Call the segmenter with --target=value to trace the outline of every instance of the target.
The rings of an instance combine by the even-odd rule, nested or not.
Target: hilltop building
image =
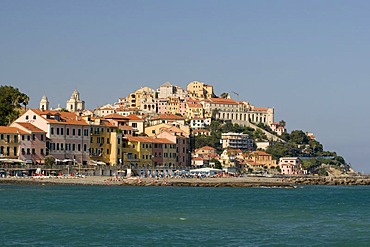
[[[76,88],[71,96],[69,100],[67,100],[66,107],[67,110],[71,112],[80,112],[84,110],[85,110],[85,102],[80,99],[80,95]]]

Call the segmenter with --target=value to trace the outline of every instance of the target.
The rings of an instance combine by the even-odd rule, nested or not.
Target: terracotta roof
[[[170,144],[174,144],[173,142],[167,139],[163,138],[153,138],[153,143],[157,143]]]
[[[210,97],[209,102],[219,104],[238,104],[238,102],[232,99],[216,98],[211,98]]]
[[[107,115],[103,118],[108,119],[115,119],[124,120],[128,120],[128,118],[120,115],[116,113],[111,114]]]
[[[1,126],[0,127],[0,133],[7,134],[29,134],[15,127]]]
[[[76,113],[72,112],[64,112],[52,110],[47,110],[31,109],[33,112],[42,117],[48,122],[51,123],[61,124],[80,125],[89,125],[84,119],[83,117],[77,115]],[[47,116],[59,116],[61,120],[58,120],[54,118],[47,118]]]
[[[44,133],[46,132],[42,130],[30,123],[24,123],[19,122],[15,123],[23,127],[32,132],[39,132]]]
[[[144,121],[142,118],[137,115],[131,114],[129,115],[125,118],[129,118],[129,120],[142,121]]]

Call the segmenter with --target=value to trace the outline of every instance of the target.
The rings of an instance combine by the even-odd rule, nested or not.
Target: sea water
[[[370,246],[370,187],[345,187],[307,186],[294,189],[268,188],[210,188],[176,187],[65,186],[36,186],[0,185],[0,246],[7,246],[221,246]]]

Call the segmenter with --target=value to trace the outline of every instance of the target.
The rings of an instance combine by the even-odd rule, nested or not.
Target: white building
[[[245,150],[252,149],[253,147],[253,141],[247,134],[237,133],[223,133],[221,138],[222,146],[223,149],[227,149],[228,148]]]

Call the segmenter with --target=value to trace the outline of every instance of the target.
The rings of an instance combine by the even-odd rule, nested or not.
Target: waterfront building
[[[120,152],[121,152],[120,148],[122,136],[122,133],[117,131],[117,127],[106,119],[97,118],[95,119],[90,119],[89,123],[90,127],[90,145],[89,152],[92,163],[99,164],[106,164],[111,166],[119,164],[119,160],[121,157]]]
[[[18,159],[19,155],[19,140],[20,136],[25,135],[27,135],[27,133],[22,131],[15,127],[1,126],[0,127],[0,159]],[[26,151],[28,151],[29,155],[31,155],[31,150],[30,148]]]
[[[229,148],[230,149],[224,149],[221,155],[219,160],[221,164],[224,171],[227,172],[231,173],[235,173],[241,170],[241,163],[243,155],[242,150]]]
[[[276,165],[276,160],[273,160],[272,155],[262,151],[252,151],[254,152],[247,153],[245,158],[247,166],[253,169],[275,168],[277,164]]]
[[[44,163],[46,151],[46,132],[38,128],[30,123],[17,123],[15,122],[10,125],[16,128],[19,130],[18,143],[18,150],[19,154],[18,158],[28,163],[34,163],[32,164],[40,163],[38,164]]]
[[[161,128],[161,132],[155,137],[166,139],[171,141],[171,142],[176,144],[176,154],[177,152],[175,165],[177,168],[181,168],[183,169],[189,166],[190,164],[191,155],[190,150],[190,140],[189,135],[180,129],[174,126],[170,127],[172,128],[162,129]]]
[[[279,160],[279,164],[281,172],[281,174],[286,175],[290,175],[307,174],[307,171],[302,169],[302,167],[301,160],[297,157],[281,157]]]
[[[159,170],[157,169],[165,170],[176,169],[176,144],[169,140],[164,138],[142,137],[138,137],[128,136],[124,138],[123,151],[123,165],[127,168],[133,169],[138,173],[142,174],[148,171]]]
[[[30,109],[13,122],[18,123],[29,123],[35,126],[45,132],[47,137],[46,144],[46,155],[51,155],[55,158],[61,160],[75,160],[79,163],[86,164],[89,159],[90,133],[89,124],[81,117],[75,113],[71,112],[64,112],[49,110]]]

